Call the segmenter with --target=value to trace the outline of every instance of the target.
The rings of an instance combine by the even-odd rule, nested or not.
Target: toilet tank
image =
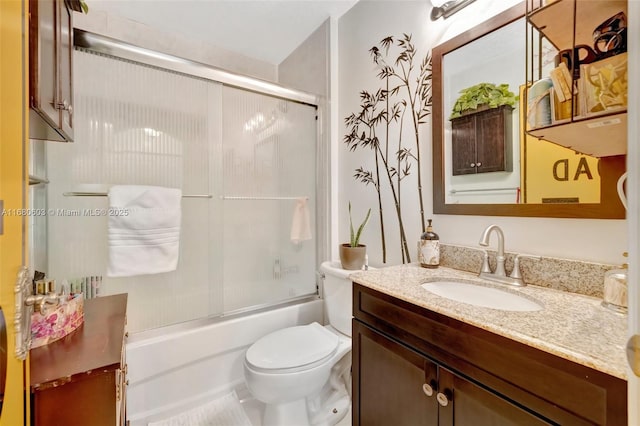
[[[342,269],[340,262],[332,261],[326,261],[321,264],[320,269],[324,276],[323,284],[326,320],[328,324],[347,336],[351,336],[352,302],[352,284],[348,277],[350,274],[358,271]]]

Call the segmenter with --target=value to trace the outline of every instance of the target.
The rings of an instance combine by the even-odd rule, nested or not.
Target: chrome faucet
[[[496,260],[496,268],[492,274],[496,276],[506,276],[506,273],[504,265],[505,261],[504,242],[504,234],[500,227],[496,225],[491,225],[486,228],[481,236],[479,243],[482,246],[488,246],[490,237],[492,231],[495,231],[498,237],[498,250]]]
[[[494,271],[491,271],[489,264],[489,256],[486,250],[484,252],[484,259],[479,276],[486,279],[516,286],[524,286],[526,285],[522,279],[519,269],[519,265],[517,257],[516,258],[514,270],[510,276],[507,276],[505,268],[504,233],[500,227],[496,225],[489,225],[484,231],[481,236],[479,243],[482,246],[488,246],[491,233],[495,231],[498,237],[498,247],[496,259],[496,267]]]
[[[528,258],[540,260],[540,256],[521,254],[515,255],[513,269],[508,277],[505,270],[504,233],[498,225],[489,225],[483,232],[480,239],[479,244],[485,247],[489,245],[490,234],[495,231],[498,236],[498,247],[496,259],[496,270],[492,271],[489,264],[489,255],[487,251],[483,250],[484,255],[479,277],[506,284],[517,286],[526,286],[520,268],[520,258]]]

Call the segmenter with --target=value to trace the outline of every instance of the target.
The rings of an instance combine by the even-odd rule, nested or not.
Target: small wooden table
[[[30,350],[30,382],[32,398],[32,424],[36,426],[80,426],[123,425],[125,421],[125,393],[126,371],[124,343],[125,336],[127,294],[119,294],[86,300],[84,306],[84,323],[73,332],[58,341]]]

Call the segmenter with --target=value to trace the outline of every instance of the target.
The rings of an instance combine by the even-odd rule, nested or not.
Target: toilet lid
[[[296,368],[307,366],[311,367],[315,364],[334,354],[338,348],[339,337],[319,324],[315,322],[308,325],[291,327],[279,330],[262,337],[249,348],[246,355],[246,360],[253,368],[268,370],[278,370]]]

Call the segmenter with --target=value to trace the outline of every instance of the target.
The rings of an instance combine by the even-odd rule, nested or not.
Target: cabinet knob
[[[433,387],[429,384],[428,383],[424,383],[422,386],[422,389],[425,395],[429,397],[430,397],[433,395],[434,391]]]
[[[448,395],[442,392],[439,392],[436,396],[436,398],[438,402],[442,407],[446,407],[449,403],[449,399],[450,399]]]
[[[471,163],[470,166],[471,167],[476,167],[476,164],[475,163]]]
[[[477,162],[476,165],[477,167],[481,167],[482,163],[481,162]]]

